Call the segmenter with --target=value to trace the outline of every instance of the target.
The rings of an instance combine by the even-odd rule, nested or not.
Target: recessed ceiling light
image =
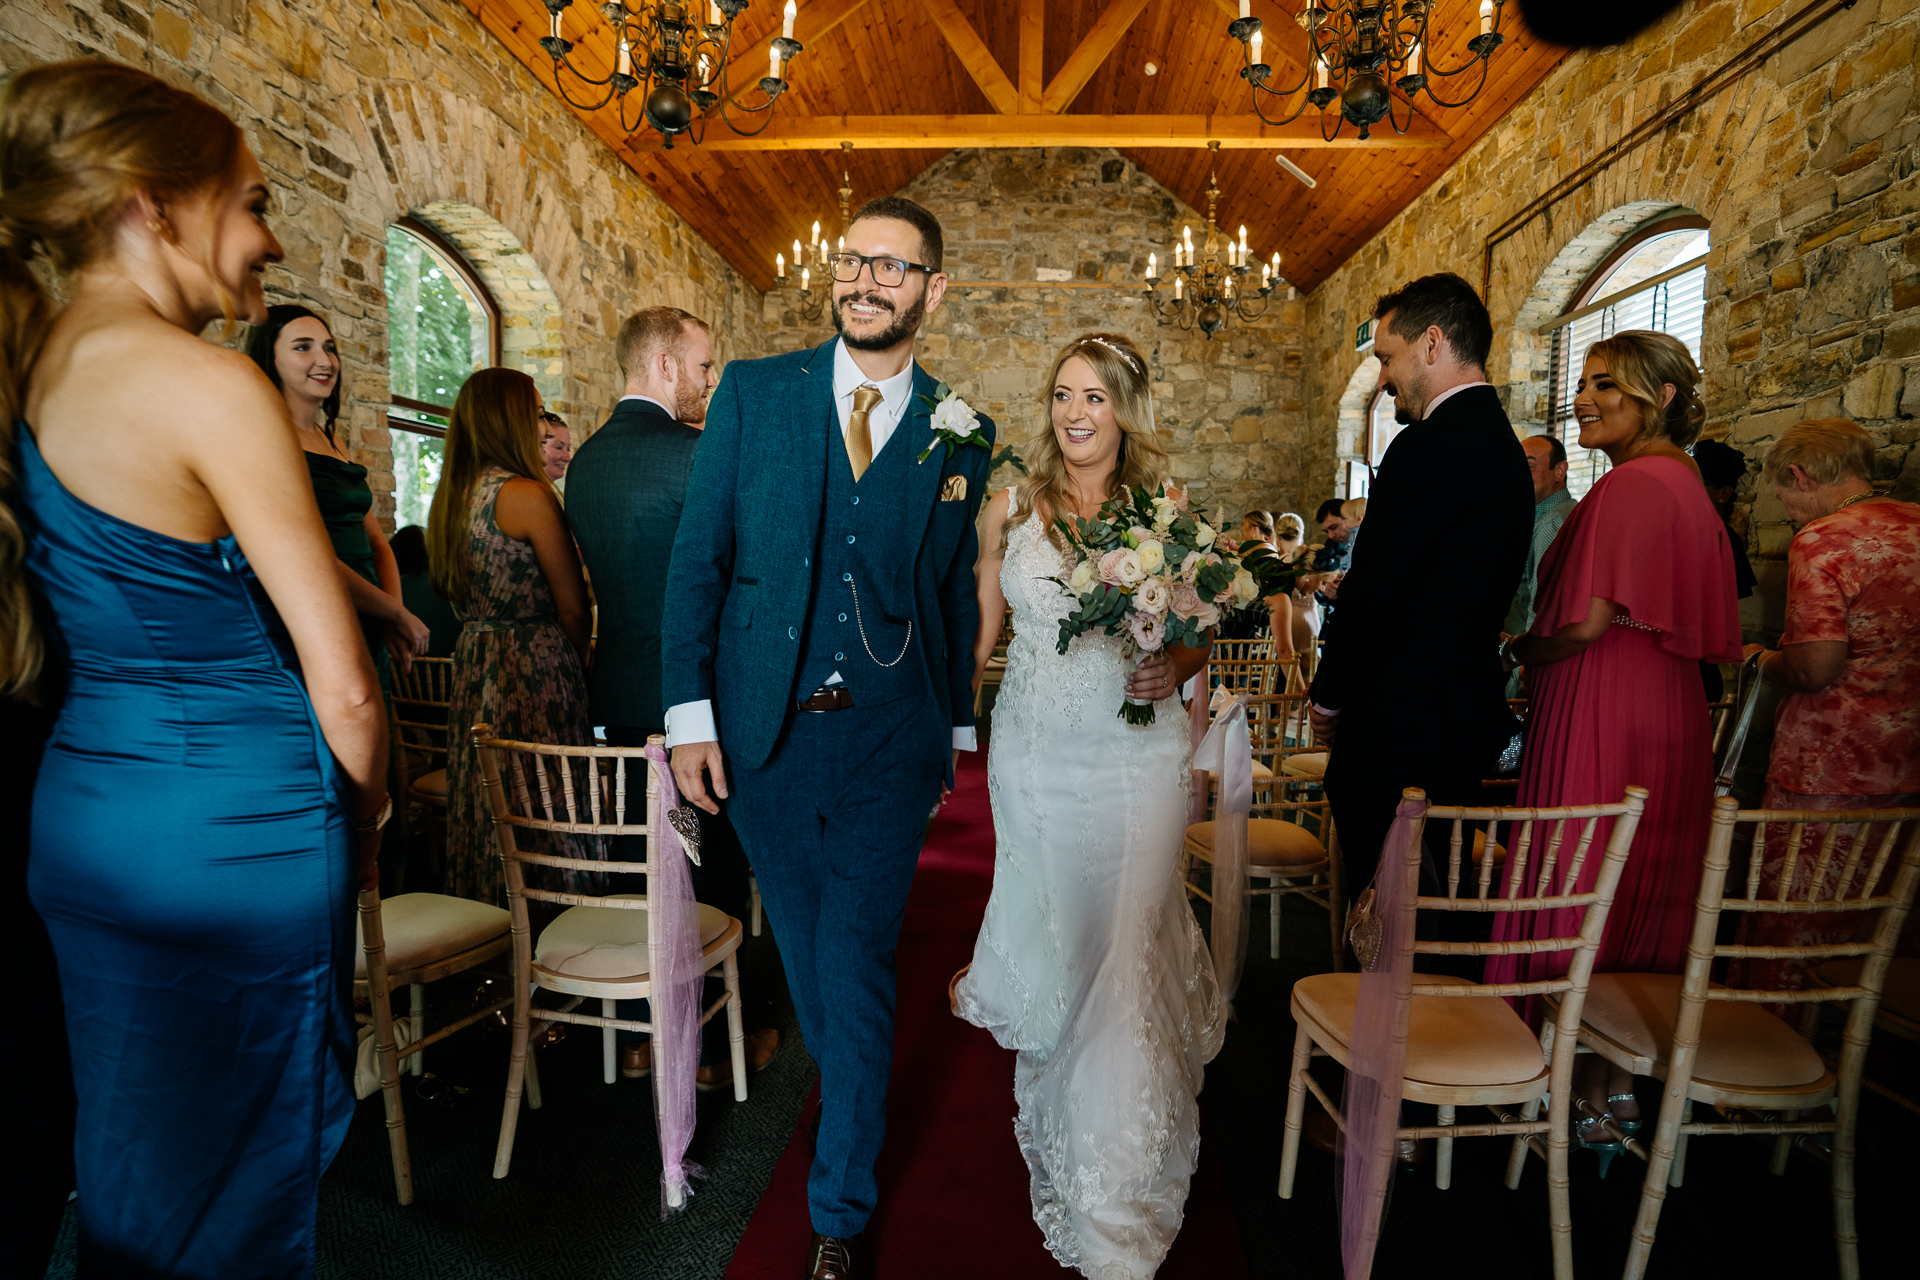
[[[1158,68],[1156,63],[1152,62],[1147,62],[1144,67],[1145,74],[1150,77],[1157,75]]]

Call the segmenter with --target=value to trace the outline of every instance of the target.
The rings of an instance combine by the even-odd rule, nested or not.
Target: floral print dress
[[[474,488],[469,507],[468,599],[457,608],[464,624],[455,648],[449,723],[447,893],[506,907],[504,867],[489,818],[477,753],[466,730],[474,724],[487,723],[497,738],[567,745],[592,744],[583,664],[559,624],[552,594],[531,544],[507,537],[494,521],[499,488],[513,476],[500,468],[488,468]],[[604,841],[594,837],[554,836],[522,831],[515,833],[523,850],[577,858],[605,858]],[[600,876],[541,867],[539,887],[571,892],[604,892]]]

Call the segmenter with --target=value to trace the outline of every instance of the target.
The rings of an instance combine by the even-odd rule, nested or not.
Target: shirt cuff
[[[955,750],[971,752],[977,750],[977,741],[976,730],[975,726],[955,726],[952,730],[952,745]]]
[[[666,739],[668,747],[712,741],[716,743],[718,737],[713,716],[711,700],[700,700],[670,707],[665,716]]]
[[[1317,703],[1312,703],[1311,706],[1314,711],[1326,717],[1336,717],[1340,714],[1339,710],[1325,707]]]

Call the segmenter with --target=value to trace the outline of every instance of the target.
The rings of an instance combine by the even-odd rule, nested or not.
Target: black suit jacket
[[[598,628],[590,685],[590,713],[593,723],[652,728],[663,726],[661,624],[668,568],[701,431],[677,421],[653,402],[634,399],[620,402],[605,425],[582,445],[570,465],[567,478],[567,515],[587,568],[598,609]]]
[[[1500,630],[1525,564],[1532,533],[1534,499],[1526,458],[1492,386],[1461,390],[1395,438],[1371,488],[1368,517],[1326,631],[1325,652],[1312,686],[1313,702],[1341,713],[1331,772],[1402,770],[1443,753],[1485,753],[1489,758],[1512,734],[1498,652]]]

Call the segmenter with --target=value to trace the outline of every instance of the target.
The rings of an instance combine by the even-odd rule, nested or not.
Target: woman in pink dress
[[[1920,506],[1876,495],[1870,485],[1876,452],[1868,432],[1844,418],[1801,422],[1782,434],[1766,458],[1761,475],[1800,530],[1789,545],[1785,626],[1776,651],[1753,645],[1762,678],[1787,690],[1778,709],[1763,808],[1796,810],[1870,810],[1920,807]],[[1751,945],[1782,946],[1870,940],[1873,917],[1865,912],[1830,915],[1753,915],[1743,920],[1740,941]],[[1773,897],[1790,868],[1798,894],[1814,872],[1825,831],[1811,826],[1790,858],[1786,827],[1768,827],[1758,893]],[[1740,985],[1794,988],[1807,986],[1803,961],[1738,960],[1731,980]],[[1852,845],[1852,835],[1843,830],[1829,863],[1829,877],[1837,877]],[[1909,914],[1899,953],[1915,955],[1920,913]],[[1801,1006],[1780,1009],[1797,1021]]]
[[[1540,589],[1532,631],[1507,643],[1506,661],[1525,668],[1532,701],[1517,804],[1542,807],[1618,802],[1630,783],[1648,788],[1650,797],[1603,936],[1594,972],[1679,972],[1683,969],[1712,798],[1710,725],[1698,663],[1740,658],[1740,633],[1729,539],[1685,448],[1697,438],[1704,416],[1697,367],[1684,346],[1670,335],[1629,330],[1590,347],[1575,403],[1582,447],[1605,451],[1613,465],[1571,513],[1539,564]],[[1590,1056],[1576,1065],[1575,1087],[1596,1116],[1609,1112],[1625,1127],[1639,1127],[1630,1075]],[[1582,912],[1569,910],[1499,916],[1495,940],[1573,936]],[[1565,973],[1571,957],[1565,952],[1492,957],[1484,974],[1488,982],[1534,981]],[[1590,857],[1578,889],[1589,890],[1600,860]],[[1604,1133],[1591,1120],[1578,1136],[1594,1146]],[[1538,1025],[1537,1000],[1523,1011]],[[1595,835],[1596,847],[1606,839],[1606,823]]]

